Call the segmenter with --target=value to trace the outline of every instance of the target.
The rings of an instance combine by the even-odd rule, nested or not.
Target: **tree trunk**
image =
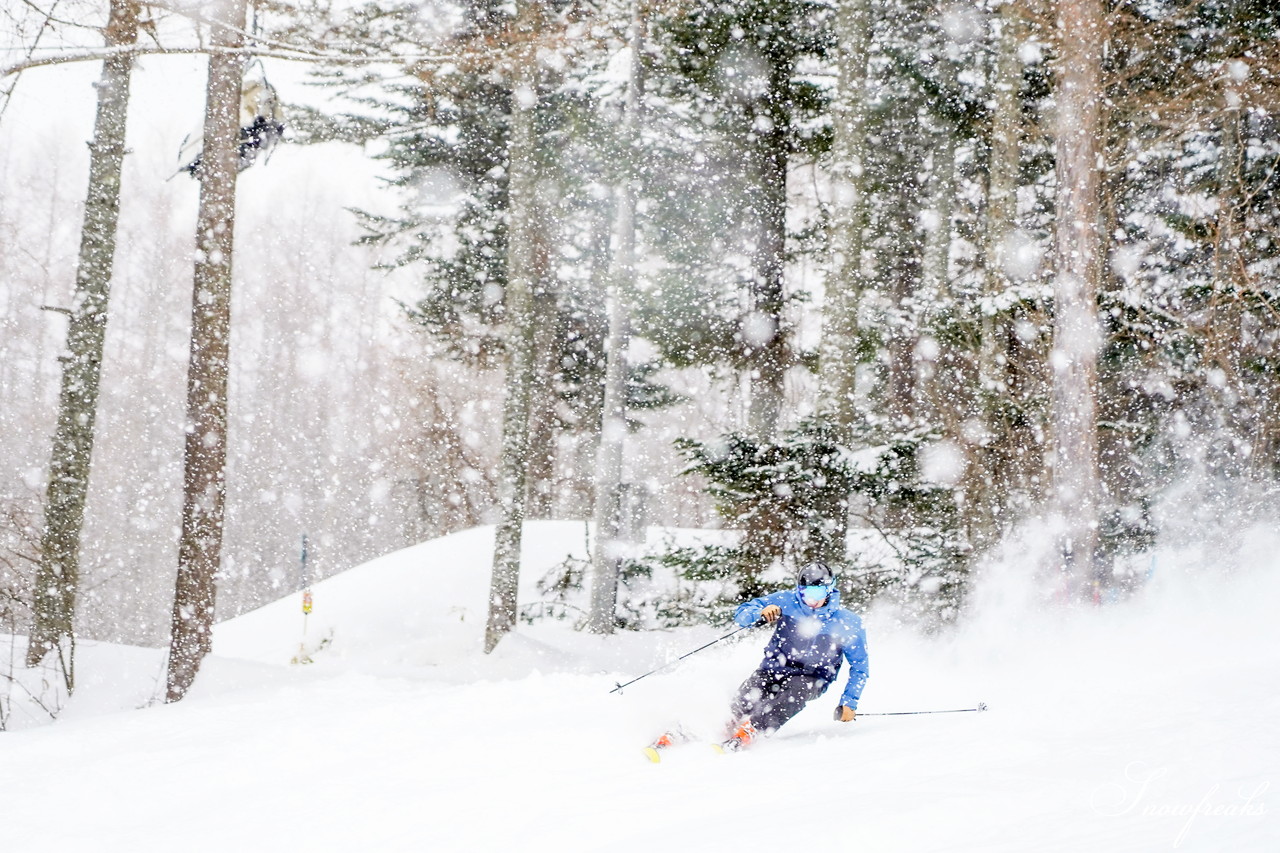
[[[1246,236],[1245,214],[1248,201],[1245,197],[1244,182],[1246,151],[1243,126],[1245,121],[1240,86],[1228,73],[1224,85],[1224,102],[1221,120],[1218,171],[1217,216],[1217,231],[1214,249],[1214,277],[1213,302],[1208,330],[1206,360],[1224,373],[1224,381],[1218,385],[1223,412],[1239,411],[1239,398],[1245,393],[1241,369],[1242,291],[1247,287],[1241,245]],[[1232,423],[1233,427],[1248,429],[1244,424]],[[1237,420],[1227,414],[1226,421]]]
[[[66,355],[62,357],[62,374],[57,423],[52,449],[43,528],[33,602],[35,616],[25,662],[34,667],[52,648],[60,648],[73,637],[80,569],[79,552],[90,473],[118,218],[122,167],[125,150],[129,90],[133,61],[130,55],[118,55],[105,60],[98,87],[98,101],[93,138],[90,144],[90,166],[75,287],[67,334]],[[105,32],[107,48],[133,45],[137,40],[139,7],[133,0],[112,0]],[[63,655],[69,690],[74,686],[68,648]]]
[[[188,370],[182,525],[171,627],[166,702],[179,702],[193,682],[202,661],[210,650],[216,592],[216,577],[220,564],[225,500],[230,314],[235,202],[238,156],[241,81],[244,62],[242,56],[215,54],[209,60],[202,158],[197,175],[201,183],[196,235],[197,256],[194,273],[191,341]],[[246,14],[245,0],[224,0],[215,9],[212,42],[215,46],[240,47]]]
[[[1059,51],[1056,86],[1056,244],[1051,400],[1054,435],[1052,460],[1055,510],[1065,524],[1062,571],[1067,596],[1081,601],[1095,596],[1095,560],[1100,496],[1096,415],[1097,395],[1097,359],[1102,338],[1097,305],[1097,290],[1103,239],[1100,227],[1099,202],[1102,149],[1102,54],[1107,35],[1105,14],[1100,0],[1060,0],[1058,7]]]
[[[588,628],[595,633],[613,633],[621,557],[618,552],[624,448],[626,436],[626,399],[628,367],[626,357],[629,323],[624,300],[635,284],[635,202],[632,184],[636,177],[630,166],[639,154],[634,147],[638,140],[643,38],[643,19],[639,0],[633,0],[630,40],[630,68],[622,131],[625,146],[630,150],[616,194],[613,243],[608,280],[608,330],[604,349],[606,362],[594,505],[595,536],[592,558],[592,581]]]
[[[856,413],[856,385],[859,356],[859,309],[866,282],[862,265],[869,216],[867,162],[868,74],[870,44],[870,0],[841,0],[836,4],[834,22],[837,83],[832,101],[833,131],[831,175],[832,191],[828,230],[830,269],[824,285],[822,337],[820,341],[817,409],[827,422],[837,443],[851,446]],[[821,558],[837,568],[845,562],[848,524],[848,498],[824,508],[828,533]]]
[[[880,265],[891,305],[884,320],[886,371],[885,406],[894,423],[905,425],[917,419],[919,392],[916,369],[916,355],[919,338],[921,313],[917,297],[922,273],[922,246],[917,233],[920,188],[916,175],[918,164],[913,155],[900,148],[889,153],[885,178],[888,185],[885,216],[887,221],[885,245]],[[899,103],[894,110],[894,124],[898,133],[905,133],[915,124],[914,103]]]
[[[533,379],[533,293],[537,283],[535,249],[538,225],[534,220],[537,188],[535,115],[540,84],[535,50],[529,44],[516,59],[508,161],[510,222],[508,227],[507,280],[504,302],[507,328],[507,366],[503,415],[503,433],[498,492],[501,517],[496,530],[488,615],[484,647],[486,653],[492,652],[502,638],[515,626],[522,532],[525,513],[530,402]],[[526,35],[538,32],[541,10],[538,2],[525,2],[517,27]]]
[[[841,0],[835,12],[837,85],[833,102],[832,199],[829,230],[831,262],[823,304],[823,329],[820,352],[820,411],[826,415],[841,443],[851,443],[855,413],[859,329],[858,318],[859,304],[865,285],[862,263],[868,217],[866,163],[867,88],[870,22],[869,0]]]
[[[941,115],[936,120],[939,126],[934,135],[935,143],[932,149],[932,167],[930,177],[930,207],[934,222],[926,232],[922,266],[922,289],[927,303],[933,303],[950,288],[950,254],[953,232],[953,219],[957,202],[956,161],[957,140],[960,131],[955,122]],[[959,96],[956,63],[943,52],[935,59],[939,72],[939,83],[947,99]]]
[[[1017,223],[1017,192],[1022,131],[1021,100],[1023,69],[1018,52],[1025,31],[1016,0],[1007,0],[999,8],[989,148],[985,228],[985,253],[986,295],[993,300],[1008,291],[1012,283],[1009,276],[1011,243]],[[995,329],[996,320],[992,314],[985,318],[980,372],[984,383],[999,384],[1002,368],[999,359],[1003,347],[1001,334]]]
[[[978,365],[978,397],[986,428],[982,438],[970,446],[965,488],[969,538],[980,551],[995,543],[999,535],[999,524],[1021,472],[1026,477],[1031,459],[1019,434],[1023,431],[1008,418],[1017,380],[1012,371],[1010,314],[999,305],[1014,284],[1010,276],[1012,248],[1017,226],[1017,201],[1022,133],[1022,99],[1023,65],[1017,53],[1026,32],[1018,0],[1008,0],[999,7],[990,134],[987,153],[987,184],[984,232],[985,309],[981,319],[981,338]]]
[[[953,238],[953,219],[957,203],[956,156],[958,129],[950,122],[944,122],[932,151],[932,172],[930,176],[930,207],[934,223],[925,233],[921,266],[921,292],[916,301],[921,305],[917,328],[926,335],[933,336],[930,330],[932,307],[951,302],[950,252]],[[935,338],[931,354],[917,344],[913,353],[915,382],[916,414],[934,423],[956,423],[963,408],[957,395],[958,389],[970,387],[968,383],[953,384],[960,376],[945,366],[957,364],[954,347]],[[946,429],[947,434],[956,434],[954,430]],[[950,68],[950,61],[942,60]]]
[[[785,82],[775,79],[771,87],[773,95],[761,104],[769,118],[770,130],[760,133],[754,127],[750,130],[755,182],[753,212],[756,221],[757,237],[752,257],[753,275],[749,312],[741,330],[751,372],[747,430],[761,440],[771,440],[776,437],[783,400],[785,374],[788,364],[788,345],[783,323],[786,224],[786,181],[789,149],[787,111],[778,105]],[[789,71],[774,68],[775,77]]]
[[[560,366],[561,352],[557,344],[556,326],[558,318],[557,294],[552,270],[550,236],[547,232],[551,212],[540,206],[529,215],[537,225],[528,236],[533,240],[532,261],[536,282],[532,298],[533,361],[531,382],[529,426],[529,454],[527,458],[527,493],[526,518],[531,519],[550,519],[554,514],[557,484],[557,438],[559,433],[557,421],[558,400],[556,382]]]

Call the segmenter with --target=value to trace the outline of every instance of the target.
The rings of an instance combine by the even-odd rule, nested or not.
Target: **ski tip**
[[[661,757],[657,749],[651,746],[644,748],[644,753],[649,761],[653,763],[660,763]]]
[[[722,745],[718,743],[713,743],[709,745],[713,751],[717,754],[722,755],[726,754],[726,751]]]

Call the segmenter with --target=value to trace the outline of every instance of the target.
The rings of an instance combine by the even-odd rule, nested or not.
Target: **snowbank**
[[[1270,610],[1280,594],[1280,538],[1265,532],[1243,545],[1230,577],[1204,570],[1198,555],[1162,554],[1149,586],[1130,601],[1084,611],[1030,611],[1018,589],[1019,562],[1011,558],[987,576],[972,619],[945,638],[926,639],[868,613],[873,674],[862,703],[863,712],[966,707],[985,700],[990,712],[830,722],[831,701],[819,700],[777,736],[746,753],[721,758],[699,743],[673,750],[660,766],[646,763],[638,749],[668,722],[678,720],[710,738],[718,734],[728,696],[757,660],[765,633],[750,632],[614,695],[611,686],[718,635],[709,629],[591,638],[554,622],[522,627],[490,657],[480,653],[492,531],[479,528],[389,555],[316,585],[308,641],[333,636],[311,666],[288,666],[301,640],[302,616],[296,595],[217,627],[214,655],[184,703],[133,710],[160,672],[157,651],[93,646],[80,664],[85,690],[58,724],[0,736],[0,766],[15,780],[4,797],[6,850],[561,850],[740,849],[778,845],[881,851],[973,850],[1263,850],[1280,848],[1276,777],[1280,763],[1280,634]],[[525,542],[526,584],[569,553],[583,556],[582,524],[531,524]],[[117,680],[129,701],[113,714],[109,697]]]

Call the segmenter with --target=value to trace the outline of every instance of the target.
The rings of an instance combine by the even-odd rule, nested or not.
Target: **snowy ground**
[[[1241,568],[1229,580],[1192,570],[1200,558],[1165,554],[1149,587],[1134,601],[1080,612],[1028,613],[998,570],[985,580],[976,615],[945,639],[926,640],[869,613],[872,676],[860,708],[865,712],[989,704],[988,713],[876,718],[836,725],[825,696],[774,738],[746,753],[721,757],[699,742],[673,751],[660,766],[645,762],[639,748],[671,719],[715,734],[730,692],[757,662],[763,631],[697,655],[676,669],[610,696],[612,685],[719,635],[712,629],[592,638],[552,623],[522,628],[489,657],[479,652],[492,530],[479,528],[392,554],[318,584],[306,639],[332,638],[310,666],[290,666],[303,632],[297,595],[218,626],[212,656],[188,699],[174,706],[155,705],[161,661],[157,651],[93,645],[81,648],[77,696],[58,723],[0,734],[0,766],[5,780],[0,845],[6,851],[740,850],[770,848],[880,851],[1179,850],[1280,851],[1280,631],[1272,612],[1280,593],[1280,539],[1263,533],[1242,547]],[[581,524],[534,524],[526,536],[526,577],[531,581],[583,541]]]

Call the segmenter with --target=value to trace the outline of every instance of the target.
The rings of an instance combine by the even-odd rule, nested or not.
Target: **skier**
[[[841,607],[832,570],[822,562],[810,562],[799,571],[797,589],[784,590],[747,601],[737,608],[734,621],[745,628],[762,620],[776,625],[760,666],[742,684],[731,706],[730,737],[720,745],[723,750],[738,750],[751,744],[757,737],[774,732],[825,691],[836,680],[842,656],[849,662],[849,678],[834,717],[843,723],[855,720],[857,704],[868,676],[868,662],[864,630],[859,615]]]
[[[761,622],[777,625],[758,668],[742,683],[731,705],[732,717],[726,729],[728,739],[714,746],[721,752],[741,750],[762,735],[770,735],[798,713],[809,702],[822,695],[837,678],[842,656],[849,662],[849,678],[834,717],[841,723],[855,720],[857,704],[869,673],[865,635],[859,615],[841,607],[831,568],[821,562],[809,562],[798,573],[796,588],[780,591],[745,602],[736,609],[734,620],[743,629]],[[693,738],[680,726],[659,736],[644,752],[651,762],[660,762],[660,751]]]

